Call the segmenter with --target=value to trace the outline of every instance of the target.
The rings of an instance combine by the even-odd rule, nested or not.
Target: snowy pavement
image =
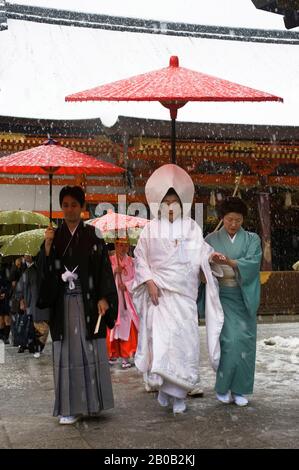
[[[121,370],[118,364],[111,367],[116,407],[112,410],[103,412],[99,419],[90,419],[82,421],[73,426],[61,426],[52,415],[53,397],[53,384],[51,354],[51,344],[47,345],[45,354],[38,360],[27,353],[17,355],[16,348],[6,347],[5,363],[0,365],[0,391],[1,395],[0,422],[0,448],[89,448],[122,449],[145,448],[149,449],[240,448],[299,448],[299,321],[290,323],[258,324],[257,365],[256,369],[255,392],[247,408],[239,408],[235,405],[222,405],[215,400],[213,388],[214,382],[214,374],[208,363],[205,344],[205,328],[200,326],[201,346],[201,378],[205,397],[188,399],[188,411],[183,415],[174,417],[171,411],[160,408],[156,400],[156,394],[144,392],[141,377],[135,369]]]

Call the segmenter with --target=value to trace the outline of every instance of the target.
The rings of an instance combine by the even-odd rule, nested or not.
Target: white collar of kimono
[[[79,222],[76,227],[72,230],[68,227],[68,229],[70,232],[72,236],[73,236],[78,227],[80,222]]]
[[[227,232],[227,235],[229,239],[231,242],[231,243],[235,243],[234,242],[236,238],[237,234],[236,232],[235,234],[232,238]]]
[[[172,222],[172,223],[166,218],[161,218],[160,220],[161,234],[161,238],[165,238],[175,240],[183,239],[186,238],[186,226],[187,220],[189,223],[189,219],[186,219],[179,217]]]

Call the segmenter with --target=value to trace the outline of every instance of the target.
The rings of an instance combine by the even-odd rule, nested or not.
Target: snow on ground
[[[256,376],[256,380],[263,387],[280,390],[288,387],[289,391],[298,392],[299,386],[299,336],[266,336],[262,339],[258,341],[257,346]]]

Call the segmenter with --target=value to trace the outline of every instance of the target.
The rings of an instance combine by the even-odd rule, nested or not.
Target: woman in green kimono
[[[220,215],[223,220],[223,227],[218,231],[207,236],[206,240],[218,253],[213,256],[211,261],[222,266],[223,278],[218,278],[220,294],[220,299],[224,313],[224,322],[220,336],[220,360],[217,372],[215,388],[218,400],[224,403],[229,403],[233,401],[240,406],[247,406],[248,400],[243,396],[253,392],[256,350],[256,317],[260,299],[260,278],[259,274],[262,255],[261,243],[258,235],[244,230],[242,226],[244,218],[247,214],[247,205],[238,197],[229,197],[222,202],[220,209]]]

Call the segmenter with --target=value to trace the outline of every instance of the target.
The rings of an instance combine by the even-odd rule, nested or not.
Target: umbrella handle
[[[121,291],[124,305],[125,309],[126,310],[127,310],[127,306],[125,298],[125,295],[123,291]],[[119,264],[119,260],[118,255],[116,255],[118,268],[120,266]],[[119,275],[120,280],[123,285],[122,276],[121,278],[121,273],[118,273]]]
[[[49,214],[50,222],[50,226],[52,226],[52,188],[53,174],[51,173],[49,173],[49,188],[50,210]]]
[[[176,164],[176,120],[177,119],[173,118],[171,120],[171,162],[174,164]]]

